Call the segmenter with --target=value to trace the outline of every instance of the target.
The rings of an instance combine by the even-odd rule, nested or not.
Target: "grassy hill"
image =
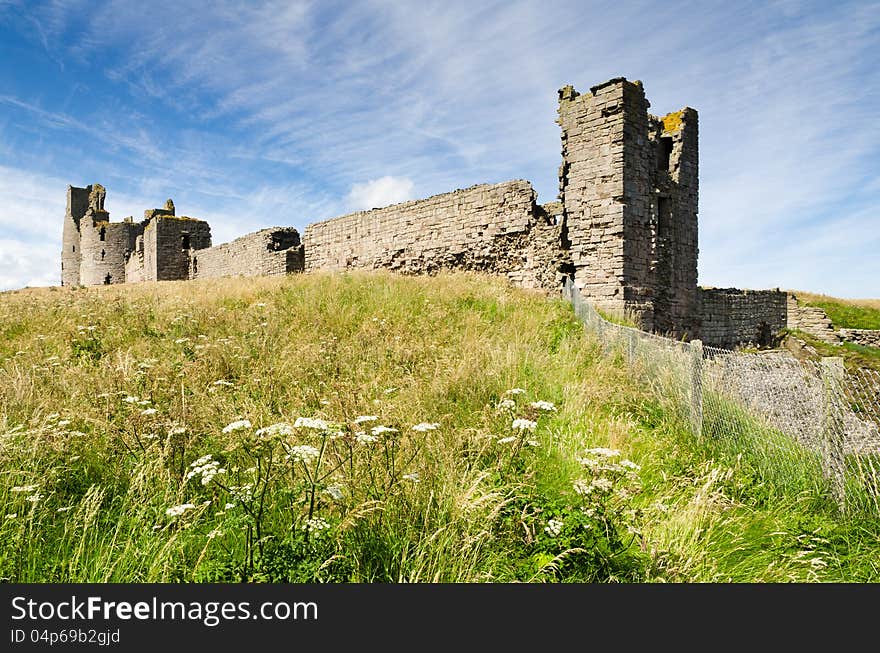
[[[848,300],[817,294],[799,291],[793,291],[801,304],[822,308],[831,320],[836,328],[871,329],[880,329],[880,299],[864,299]]]
[[[877,580],[880,576],[880,525],[875,521],[837,515],[831,504],[776,484],[745,456],[715,447],[710,437],[697,442],[647,390],[633,382],[626,365],[585,333],[566,303],[510,288],[500,281],[466,274],[411,279],[385,274],[322,275],[35,290],[0,294],[0,580],[25,581],[806,581]]]

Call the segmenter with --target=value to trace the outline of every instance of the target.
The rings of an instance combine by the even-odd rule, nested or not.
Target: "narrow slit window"
[[[670,166],[671,164],[671,156],[673,149],[673,138],[670,136],[661,136],[659,144],[658,161],[657,166],[658,170],[671,172]]]
[[[190,249],[190,235],[188,234],[183,234],[182,237],[182,250],[186,250]]]
[[[101,260],[104,261],[105,259],[105,250],[102,249],[101,252]]]
[[[104,242],[106,238],[106,228],[102,227],[99,232],[99,235],[100,241]]]

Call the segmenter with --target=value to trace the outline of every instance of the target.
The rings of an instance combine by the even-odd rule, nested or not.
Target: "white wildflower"
[[[235,507],[235,504],[233,503],[226,503],[224,507],[224,510],[229,510]]]
[[[538,401],[530,403],[530,406],[535,409],[548,412],[557,410],[556,406],[552,403],[547,401]]]
[[[514,442],[518,440],[518,438],[514,436],[510,436],[499,439],[496,444],[508,444]]]
[[[319,532],[329,528],[329,523],[323,518],[316,517],[316,518],[307,519],[301,528],[306,531],[311,532]]]
[[[35,492],[35,493],[27,497],[26,496],[26,500],[34,504],[38,503],[38,502],[45,496],[38,492]]]
[[[425,432],[435,430],[439,428],[440,424],[438,423],[421,423],[412,427],[413,431],[421,432]]]
[[[232,422],[222,429],[222,433],[231,433],[231,432],[243,429],[251,428],[251,422],[246,419]]]
[[[146,406],[151,404],[151,402],[149,399],[145,399],[137,402],[138,405],[141,406]]]
[[[387,395],[387,394],[391,394],[398,390],[398,388],[394,387],[389,387],[384,390],[383,393]]]
[[[147,416],[154,415],[158,412],[155,408],[149,408],[144,410],[139,413],[143,416]]]
[[[604,478],[597,478],[592,481],[591,485],[595,488],[605,492],[612,490],[613,484],[611,480]]]
[[[329,426],[327,422],[321,419],[306,417],[298,417],[293,424],[294,428],[306,428],[320,430],[326,430]]]
[[[235,384],[231,382],[224,379],[220,379],[213,382],[212,385],[216,386],[233,387],[234,387]]]
[[[532,431],[536,429],[537,423],[533,421],[525,419],[515,419],[512,424],[512,428],[518,430],[528,430]]]
[[[372,435],[376,436],[387,433],[395,433],[399,430],[394,428],[383,426],[376,426],[371,429]]]
[[[538,447],[540,446],[540,442],[536,440],[530,439],[525,441],[525,444],[532,447]]]
[[[255,433],[257,437],[267,438],[277,436],[288,436],[293,434],[293,428],[290,424],[281,422],[283,423],[276,423],[269,426],[258,429]]]
[[[59,513],[64,513],[69,511],[73,509],[73,506],[68,506],[66,507],[59,508],[55,511]]]
[[[9,520],[14,519],[17,517],[17,513],[9,513],[7,514],[6,514],[5,518]]]
[[[181,435],[186,433],[186,427],[180,426],[176,426],[168,429],[168,436],[174,436]]]
[[[187,473],[185,478],[186,482],[195,477],[201,477],[201,485],[208,485],[216,475],[225,475],[226,470],[220,467],[220,462],[213,460],[212,454],[207,454],[190,464],[190,469]]]
[[[589,494],[593,491],[593,486],[587,481],[583,479],[578,479],[573,482],[573,488],[575,492],[579,495],[584,496]]]
[[[129,395],[124,398],[123,399],[124,402],[129,403],[137,403],[140,399],[136,396]]]
[[[176,517],[182,515],[190,510],[195,509],[195,505],[191,503],[185,503],[166,509],[166,516]]]
[[[410,481],[414,483],[419,483],[421,480],[420,476],[418,472],[408,473],[403,475],[402,478]]]
[[[57,426],[62,427],[63,427],[67,426],[71,424],[71,420],[65,419],[66,420],[61,420],[57,422]]]
[[[222,535],[224,533],[218,528],[211,531],[207,534],[207,538],[209,539],[213,539]]]
[[[641,470],[641,466],[627,459],[625,459],[620,462],[621,466],[632,470],[637,472]]]
[[[308,465],[313,461],[317,459],[320,454],[318,449],[310,445],[298,445],[290,447],[288,455],[288,459]]]
[[[553,519],[549,519],[546,526],[545,525],[544,531],[552,537],[558,536],[561,532],[565,522],[559,520]]]
[[[52,421],[57,420],[61,417],[59,413],[53,413],[46,416],[46,420],[48,421]]]
[[[520,388],[516,387],[518,388],[512,388],[505,392],[505,394],[514,395],[518,395],[525,394],[527,390]]]
[[[341,486],[337,485],[329,485],[322,491],[333,499],[338,501],[342,499],[344,495]]]
[[[182,344],[188,342],[189,342],[190,339],[186,337],[182,337],[182,338],[175,339],[174,342],[176,344]]]
[[[375,442],[378,438],[363,431],[359,431],[355,433],[356,441],[363,444],[367,444]]]
[[[517,405],[515,401],[512,399],[507,398],[503,398],[498,402],[497,406],[498,410],[511,410],[515,409]]]
[[[370,415],[363,415],[355,418],[354,420],[354,424],[359,424],[378,420],[378,416]]]
[[[11,488],[11,492],[24,493],[33,493],[38,489],[39,485],[35,484],[33,485],[15,486]]]

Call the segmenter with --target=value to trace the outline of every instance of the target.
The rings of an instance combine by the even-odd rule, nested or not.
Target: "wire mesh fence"
[[[597,335],[605,353],[623,355],[632,372],[672,414],[703,442],[741,458],[746,457],[754,472],[770,486],[784,491],[807,492],[819,498],[832,500],[843,510],[880,514],[880,372],[868,369],[846,370],[840,357],[801,361],[783,350],[750,353],[703,346],[699,340],[677,341],[607,320],[585,300],[569,279],[562,292],[588,330]]]

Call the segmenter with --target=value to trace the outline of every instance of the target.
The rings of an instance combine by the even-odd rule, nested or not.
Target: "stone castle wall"
[[[442,269],[465,269],[503,274],[523,287],[558,288],[560,281],[553,266],[561,256],[560,237],[561,227],[552,224],[545,211],[536,204],[536,195],[528,181],[516,180],[492,185],[479,185],[423,199],[355,213],[307,226],[303,237],[306,270],[341,270],[354,268],[387,269],[409,274],[432,273]]]
[[[855,329],[841,328],[838,332],[842,340],[860,345],[880,348],[880,330]]]
[[[698,332],[705,345],[731,349],[739,345],[772,345],[780,331],[787,326],[787,293],[777,290],[750,290],[707,288],[699,288],[697,295],[697,308]]]
[[[202,249],[196,249],[191,251],[189,279],[216,277],[266,275],[274,275],[302,271],[304,267],[303,250],[297,230],[293,228],[275,227],[250,234],[218,246]]]
[[[104,188],[97,184],[81,189],[70,187],[63,234],[62,281],[66,285],[278,274],[304,270],[385,269],[410,274],[430,274],[442,269],[464,269],[504,275],[517,286],[557,291],[564,276],[573,278],[585,298],[603,310],[628,313],[640,321],[643,328],[680,338],[702,337],[707,344],[727,347],[742,343],[765,344],[787,325],[807,325],[811,315],[786,301],[785,292],[697,288],[698,224],[698,115],[690,107],[660,117],[651,115],[641,82],[616,77],[581,94],[569,85],[559,90],[558,123],[561,129],[562,163],[559,169],[559,201],[540,205],[529,181],[517,180],[477,186],[315,223],[306,227],[301,244],[295,228],[266,229],[212,248],[209,223],[176,215],[171,199],[161,209],[146,210],[143,221],[112,224],[103,208]]]
[[[793,293],[789,293],[787,299],[787,328],[801,330],[825,342],[834,344],[840,342],[840,337],[834,330],[833,323],[822,308],[801,305]]]

